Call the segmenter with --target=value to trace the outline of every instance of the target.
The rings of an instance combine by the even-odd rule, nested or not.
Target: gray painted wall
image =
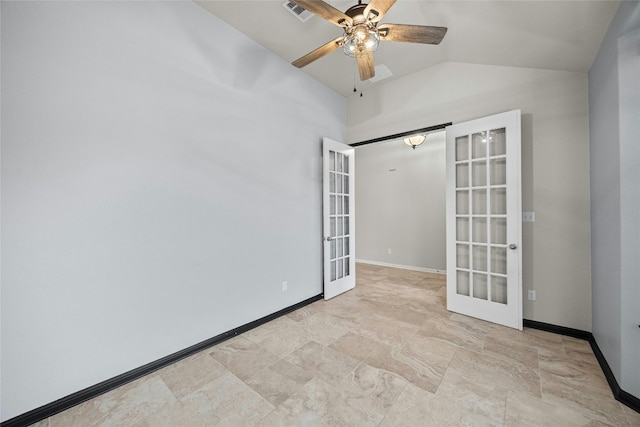
[[[431,270],[446,271],[445,210],[445,132],[429,134],[426,141],[414,150],[399,139],[356,147],[356,199],[356,252],[358,260]]]
[[[622,2],[602,44],[597,57],[589,73],[590,118],[592,251],[593,315],[593,333],[622,389],[640,398],[640,315],[640,194],[640,146],[637,139],[640,131],[640,2]]]
[[[1,316],[2,421],[314,296],[322,292],[321,213],[321,137],[345,140],[345,100],[190,2],[2,2],[2,177],[2,311]],[[287,280],[288,292],[281,292],[281,282]]]

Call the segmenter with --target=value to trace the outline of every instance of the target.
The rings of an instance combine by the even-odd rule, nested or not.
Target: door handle
[[[326,241],[330,241],[333,240],[332,237],[328,236],[327,238],[326,236]]]
[[[517,245],[512,243],[512,244],[509,245],[509,248],[513,250],[517,249]]]

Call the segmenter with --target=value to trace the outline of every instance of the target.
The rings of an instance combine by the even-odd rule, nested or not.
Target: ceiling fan
[[[344,34],[291,63],[296,67],[301,68],[341,47],[345,54],[356,58],[360,77],[363,81],[374,77],[375,73],[373,54],[376,50],[380,41],[410,42],[436,45],[441,42],[447,31],[446,27],[397,24],[383,24],[378,27],[378,23],[397,0],[370,0],[369,4],[364,4],[359,0],[358,4],[347,9],[344,13],[321,0],[289,0],[301,7],[343,29]]]

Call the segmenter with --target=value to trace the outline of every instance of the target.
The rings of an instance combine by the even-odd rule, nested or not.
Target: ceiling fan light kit
[[[358,27],[352,27],[352,31],[343,37],[342,48],[345,54],[352,57],[376,51],[378,47],[380,38],[377,28],[373,25],[360,24]]]
[[[443,27],[397,24],[383,24],[378,28],[378,23],[397,0],[372,0],[367,4],[363,4],[361,0],[357,4],[342,12],[321,0],[289,0],[295,4],[343,29],[344,34],[291,63],[295,66],[301,68],[341,47],[345,54],[355,58],[358,66],[361,81],[370,79],[375,76],[375,67],[373,54],[377,49],[380,41],[407,42],[438,45],[446,35],[447,28]]]

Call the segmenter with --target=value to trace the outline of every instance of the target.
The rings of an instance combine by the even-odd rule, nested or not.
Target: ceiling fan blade
[[[312,13],[338,26],[343,27],[348,25],[352,25],[352,18],[330,5],[321,0],[289,0],[292,2],[302,7]]]
[[[301,68],[322,57],[330,53],[336,49],[341,46],[341,44],[343,37],[341,36],[333,40],[320,47],[298,59],[291,63],[296,67]]]
[[[366,53],[357,55],[356,59],[361,80],[364,81],[369,79],[375,76],[375,70],[373,54],[371,51]]]
[[[381,40],[401,42],[407,42],[428,44],[432,44],[436,45],[440,43],[444,37],[447,31],[446,27],[425,26],[400,24],[383,24],[378,28]]]
[[[371,11],[374,11],[373,15],[372,15],[370,20],[373,22],[379,22],[382,18],[396,1],[397,0],[371,0],[366,7],[363,16],[368,17]]]

